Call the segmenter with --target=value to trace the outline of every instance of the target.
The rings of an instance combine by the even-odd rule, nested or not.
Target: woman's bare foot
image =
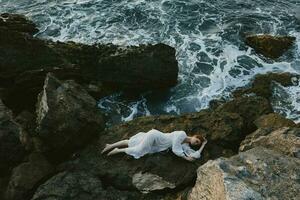
[[[101,154],[105,153],[106,151],[110,150],[111,146],[110,144],[106,144],[105,147],[101,152]]]
[[[106,155],[109,156],[119,153],[119,148],[115,148]]]

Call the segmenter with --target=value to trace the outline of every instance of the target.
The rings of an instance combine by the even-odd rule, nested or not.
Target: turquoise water
[[[48,0],[23,1],[17,0],[0,0],[0,12],[20,13],[26,15],[36,23],[40,30],[37,37],[63,41],[69,40],[87,43],[112,43],[120,45],[137,45],[143,43],[164,43],[174,47],[177,52],[176,56],[179,62],[179,85],[161,94],[148,92],[138,97],[127,98],[117,94],[99,100],[99,108],[105,110],[113,122],[128,121],[138,116],[167,113],[174,114],[197,111],[207,107],[210,100],[216,98],[230,98],[231,91],[238,87],[246,85],[255,74],[273,71],[284,71],[300,73],[300,0],[209,0],[118,0],[62,0],[58,1]],[[244,35],[253,33],[258,34],[264,33],[296,36],[296,44],[282,57],[275,61],[266,59],[256,54],[243,42]],[[299,85],[286,88],[274,85],[274,97],[272,101],[275,110],[296,121],[300,121],[300,92]]]

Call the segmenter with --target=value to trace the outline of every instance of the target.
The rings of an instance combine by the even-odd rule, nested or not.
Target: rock
[[[140,90],[163,89],[171,87],[177,84],[178,69],[174,66],[178,66],[175,56],[175,49],[163,44],[158,44],[154,45],[142,46],[138,48],[132,48],[112,56],[99,58],[99,65],[103,67],[98,68],[96,75],[104,84],[115,85],[126,90]]]
[[[188,200],[217,199],[236,200],[256,199],[254,200],[267,199],[299,199],[300,186],[299,181],[300,167],[299,169],[300,160],[297,158],[286,156],[271,150],[260,147],[257,147],[227,159],[225,158],[221,158],[209,161],[197,169],[197,180],[195,185],[191,192],[188,196]]]
[[[104,121],[101,112],[97,109],[96,102],[81,86],[72,81],[61,82],[49,73],[46,78],[43,91],[39,94],[36,114],[37,112],[37,120],[36,137],[40,138],[43,143],[41,151],[45,153],[50,160],[59,160],[65,158],[72,153],[72,152],[81,148],[93,139],[95,139],[104,127]]]
[[[22,161],[26,153],[24,148],[21,143],[19,138],[23,131],[19,124],[14,121],[13,118],[12,113],[3,103],[0,98],[0,161],[1,159],[0,166],[0,177],[5,176],[7,176],[12,168]]]
[[[244,136],[256,130],[256,127],[253,122],[260,116],[266,114],[273,112],[273,110],[269,102],[266,98],[253,96],[248,96],[250,97],[238,97],[218,107],[219,108],[215,111],[218,112],[225,112],[238,113],[244,120],[243,134],[240,135]]]
[[[23,130],[21,135],[20,136],[20,140],[22,144],[28,152],[29,151],[34,150],[34,143],[33,145],[34,140],[33,136],[35,132],[35,126],[36,126],[35,122],[36,118],[34,114],[28,111],[24,110],[15,118],[15,121],[21,125]]]
[[[23,16],[18,14],[14,14],[2,13],[4,14],[0,14],[0,27],[7,30],[14,31],[18,32],[25,33],[32,35],[38,32],[38,30],[35,24],[27,19]]]
[[[37,186],[48,178],[51,173],[53,173],[53,167],[42,155],[37,153],[34,153],[29,156],[29,161],[25,162],[14,168],[10,179],[6,193],[6,198],[10,200],[29,199],[32,195],[32,193]]]
[[[40,186],[33,196],[32,200],[41,200],[39,199],[48,200],[64,200],[68,199],[85,200],[95,200],[97,199],[114,200],[122,199],[127,200],[136,200],[140,199],[140,195],[134,191],[129,192],[116,190],[114,188],[108,187],[104,189],[105,185],[99,178],[92,175],[87,172],[83,173],[69,172],[71,173],[62,172],[51,178],[47,182]]]
[[[271,112],[267,99],[260,97],[242,97],[226,103],[213,110],[209,109],[194,113],[185,114],[178,116],[166,115],[141,117],[125,123],[108,128],[102,133],[98,141],[94,144],[90,145],[82,151],[77,152],[75,158],[60,165],[59,171],[82,173],[87,171],[95,177],[99,177],[108,185],[118,190],[127,191],[137,190],[143,193],[156,194],[156,192],[163,193],[169,191],[178,191],[190,186],[194,183],[196,176],[196,168],[208,160],[217,158],[221,156],[229,157],[235,154],[238,150],[240,143],[244,138],[243,130],[249,133],[246,129],[248,121],[252,123],[257,118],[261,115]],[[153,128],[160,130],[164,132],[170,132],[176,130],[184,130],[190,135],[197,133],[201,133],[205,135],[209,142],[205,148],[200,160],[193,163],[184,160],[167,151],[151,155],[147,155],[139,159],[135,159],[125,154],[116,155],[111,157],[107,157],[100,154],[101,149],[108,143],[112,143],[129,137],[141,131],[147,131]],[[177,166],[170,170],[170,166]]]
[[[271,113],[269,114],[260,116],[259,118],[254,121],[254,123],[257,127],[258,128],[272,128],[274,129],[282,127],[295,127],[296,125],[292,120],[288,119],[287,119],[281,115],[276,113]]]
[[[253,48],[256,52],[261,54],[267,57],[274,59],[278,58],[283,55],[283,53],[287,51],[293,44],[296,38],[295,37],[287,36],[282,36],[262,35],[250,35],[245,38],[245,40],[246,44]]]
[[[268,99],[269,100],[272,96],[272,92],[271,85],[273,81],[274,81],[280,84],[285,87],[294,85],[298,85],[299,80],[300,76],[296,74],[286,73],[268,73],[266,74],[259,74],[255,76],[253,81],[250,86],[251,87],[238,89],[233,93],[235,97],[239,97],[244,95],[248,95],[253,93],[257,95]]]
[[[239,136],[242,125],[242,119],[238,114],[232,113],[212,113],[207,110],[197,113],[188,114],[181,116],[156,116],[142,117],[126,123],[109,128],[101,134],[98,142],[92,145],[88,146],[84,151],[78,152],[76,158],[61,165],[59,170],[64,171],[83,172],[87,171],[97,177],[100,177],[108,185],[118,190],[127,191],[138,190],[143,193],[147,193],[156,194],[157,191],[162,192],[172,190],[177,191],[193,184],[196,177],[196,170],[199,165],[210,158],[215,158],[221,155],[226,156],[231,156],[238,147],[240,142]],[[110,143],[127,138],[140,131],[149,131],[152,127],[165,132],[177,130],[187,130],[188,135],[194,133],[201,131],[209,138],[209,142],[203,154],[202,159],[194,163],[186,161],[170,152],[165,151],[151,155],[147,155],[139,159],[135,159],[125,154],[108,157],[99,153],[106,143]],[[171,171],[169,166],[176,166]]]
[[[259,129],[252,134],[248,135],[245,140],[241,143],[240,147],[240,151],[246,151],[249,149],[259,146],[274,150],[286,155],[295,157],[300,158],[300,130],[299,128],[295,128],[283,127],[273,131],[263,129],[263,128]]]
[[[175,49],[167,45],[161,43],[153,45],[146,45],[121,47],[110,44],[106,45],[97,44],[92,46],[71,42],[63,43],[59,42],[57,43],[51,43],[51,48],[55,50],[58,54],[62,56],[73,65],[79,66],[80,72],[83,74],[82,81],[95,85],[101,85],[100,88],[104,88],[112,90],[133,90],[140,91],[165,89],[176,85],[178,73],[178,64],[175,55]]]
[[[132,180],[133,185],[140,191],[144,193],[148,193],[152,191],[162,190],[163,189],[168,188],[173,189],[176,187],[175,184],[167,182],[168,181],[163,180],[163,178],[154,174],[148,173],[142,173],[140,172],[133,175]]]
[[[0,177],[0,199],[5,199],[5,193],[7,186],[9,177]]]
[[[173,86],[177,83],[178,65],[175,55],[175,49],[169,46],[163,44],[122,47],[110,44],[102,44],[88,45],[71,42],[62,43],[36,38],[29,34],[25,34],[26,30],[15,28],[21,26],[20,23],[28,25],[33,23],[24,18],[20,19],[14,15],[5,14],[9,20],[5,20],[0,23],[0,81],[1,95],[4,102],[16,113],[25,109],[32,112],[36,103],[36,96],[43,86],[43,82],[47,73],[52,72],[57,77],[62,80],[66,80],[71,79],[87,88],[93,87],[91,93],[96,99],[120,91],[134,91],[138,93],[148,90],[154,90],[165,89]],[[22,105],[18,100],[22,98]]]

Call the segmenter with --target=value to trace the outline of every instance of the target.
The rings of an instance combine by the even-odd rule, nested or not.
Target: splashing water
[[[271,102],[275,112],[282,114],[284,116],[288,117],[298,123],[300,122],[299,116],[300,114],[300,80],[299,83],[292,86],[287,87],[283,87],[282,85],[275,83],[273,86],[273,91],[272,100]]]
[[[149,43],[164,43],[174,47],[177,52],[176,56],[179,63],[179,81],[178,85],[162,94],[157,92],[147,92],[139,97],[131,98],[125,97],[121,94],[115,94],[104,98],[99,101],[99,108],[108,113],[112,122],[127,121],[138,116],[169,113],[174,114],[197,111],[207,107],[210,100],[222,97],[229,97],[232,90],[245,85],[258,73],[277,72],[285,72],[300,73],[300,0],[294,0],[204,0],[89,0],[30,0],[26,1],[12,0],[0,0],[0,12],[15,12],[24,14],[38,24],[40,31],[37,36],[43,38],[64,41],[70,40],[92,44],[96,42],[103,43],[112,43],[120,45],[135,45]],[[296,42],[295,46],[278,60],[274,61],[262,57],[256,54],[248,47],[243,42],[244,35],[250,33],[260,34],[264,33],[296,36]],[[299,111],[299,101],[296,97],[299,86],[294,86],[290,88],[283,88],[288,95],[283,95],[289,100],[281,104],[273,103],[275,110],[296,121],[300,120]]]

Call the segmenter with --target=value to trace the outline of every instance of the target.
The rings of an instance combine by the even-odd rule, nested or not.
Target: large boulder
[[[36,112],[37,117],[36,122],[37,123],[36,132],[34,136],[39,138],[42,142],[42,145],[37,146],[37,149],[43,152],[52,160],[59,160],[64,158],[74,151],[81,148],[93,139],[97,137],[99,132],[104,129],[104,121],[101,112],[97,108],[96,101],[79,85],[73,81],[67,81],[61,82],[52,75],[48,74],[45,80],[44,87],[41,93],[39,94]]]
[[[117,190],[112,187],[107,187],[105,182],[104,182],[98,177],[94,176],[87,171],[85,172],[61,172],[54,176],[45,183],[40,186],[33,196],[32,200],[41,200],[39,199],[48,200],[65,200],[69,199],[84,200],[99,200],[97,199],[114,200],[122,199],[127,200],[137,200],[141,199],[141,195],[135,191],[123,191]]]
[[[266,129],[262,128],[247,136],[245,140],[241,143],[240,147],[240,151],[247,151],[247,150],[255,147],[260,146],[280,152],[290,156],[300,158],[300,129],[298,128],[294,128],[284,127],[271,131],[270,129]]]
[[[32,111],[36,102],[36,96],[43,86],[43,82],[45,77],[48,72],[52,72],[59,78],[64,80],[71,79],[81,84],[86,88],[97,98],[99,98],[117,91],[132,91],[141,92],[147,90],[152,90],[165,89],[173,86],[177,83],[178,65],[175,55],[175,49],[167,45],[163,44],[122,47],[110,44],[102,44],[89,45],[71,42],[62,43],[39,39],[32,36],[35,31],[35,27],[32,22],[19,15],[13,15],[5,14],[5,18],[1,19],[0,24],[0,81],[1,95],[5,103],[17,113],[25,109]],[[22,97],[22,104],[17,101]]]
[[[270,199],[300,199],[299,193],[300,189],[299,178],[300,170],[299,166],[300,162],[299,158],[291,157],[285,155],[271,150],[260,147],[256,147],[252,149],[227,159],[225,158],[221,158],[209,161],[197,169],[197,180],[195,185],[188,197],[189,200],[215,199],[216,200],[244,200],[253,199],[257,200]]]
[[[23,133],[23,130],[20,125],[13,120],[12,112],[6,107],[0,99],[0,161],[1,159],[0,166],[0,177],[5,176],[7,176],[12,168],[22,161],[26,153],[24,148],[22,144],[21,143],[20,138]]]
[[[253,48],[256,52],[261,54],[267,57],[274,59],[278,58],[283,55],[283,53],[289,49],[293,44],[296,39],[295,37],[287,36],[282,36],[262,35],[250,35],[245,38],[245,40],[246,44]]]
[[[28,161],[21,164],[13,169],[6,193],[6,198],[9,200],[15,200],[28,199],[32,196],[32,192],[36,189],[36,187],[48,178],[53,172],[53,167],[42,155],[37,153],[32,153],[29,157]]]

